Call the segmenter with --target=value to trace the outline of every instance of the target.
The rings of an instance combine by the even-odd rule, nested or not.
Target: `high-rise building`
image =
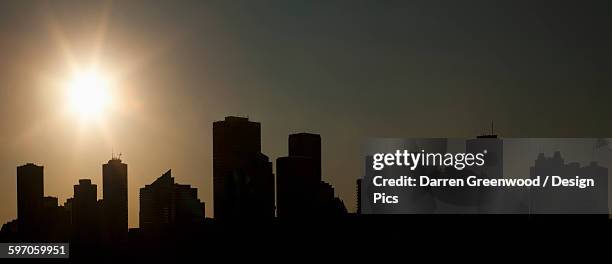
[[[128,180],[127,176],[128,172],[127,164],[124,164],[118,157],[113,157],[107,164],[103,164],[103,202],[105,237],[111,241],[116,242],[123,242],[127,240],[128,224],[128,195],[127,190]]]
[[[67,241],[69,238],[69,232],[71,220],[70,217],[70,212],[66,208],[62,206],[58,206],[58,198],[56,197],[45,196],[43,199],[43,204],[42,213],[44,221],[41,224],[42,231],[41,236],[42,237],[41,241]]]
[[[310,157],[299,156],[279,157],[276,162],[277,188],[277,215],[279,218],[294,217],[299,217],[307,215],[313,215],[317,209],[318,194],[317,195],[320,182],[317,178],[318,170],[316,161]]]
[[[341,200],[334,197],[334,190],[332,186],[322,180],[321,165],[321,138],[319,134],[303,133],[298,133],[289,135],[288,143],[289,147],[289,156],[283,157],[277,159],[277,214],[279,218],[300,218],[318,216],[322,215],[341,214],[341,210],[344,206]]]
[[[180,184],[174,183],[174,199],[176,203],[176,222],[180,225],[187,225],[201,223],[205,220],[205,203],[200,201],[198,198],[198,192],[197,188],[193,188],[188,184]]]
[[[545,156],[544,153],[540,153],[530,168],[530,178],[535,179],[538,177],[544,178],[551,174],[551,182],[553,177],[558,177],[557,181],[577,181],[576,184],[580,184],[577,178],[586,176],[593,181],[593,185],[588,187],[585,185],[583,189],[577,188],[559,188],[550,184],[546,186],[541,186],[537,188],[529,188],[529,213],[536,214],[589,214],[589,215],[608,218],[608,168],[601,166],[596,162],[591,162],[585,166],[577,162],[566,162],[562,156],[560,151],[555,151],[552,157]]]
[[[85,242],[93,242],[98,238],[99,232],[99,226],[97,196],[97,185],[91,183],[91,179],[80,179],[78,185],[74,185],[74,197],[71,203],[72,217],[73,237],[75,241],[80,243]]]
[[[174,228],[187,227],[192,224],[202,223],[205,219],[204,204],[199,201],[197,194],[197,188],[193,188],[189,185],[177,184],[171,174],[171,170],[169,170],[151,184],[140,189],[140,212],[139,216],[140,226],[145,232],[154,232],[170,228]]]
[[[319,134],[301,133],[289,135],[288,142],[288,157],[277,158],[277,215],[281,218],[295,218],[316,215],[320,210],[319,195],[321,179],[321,138]]]
[[[496,135],[483,135],[479,136],[475,139],[470,139],[466,141],[466,153],[486,153],[484,156],[484,166],[476,166],[471,169],[480,177],[494,179],[503,178],[503,140]]]
[[[303,157],[308,157],[314,160],[317,171],[315,175],[317,177],[317,181],[321,181],[321,139],[320,135],[316,134],[306,133],[298,133],[289,135],[288,148],[289,156],[292,157],[298,156]]]
[[[214,210],[215,218],[222,220],[245,218],[274,218],[274,176],[272,172],[272,165],[267,156],[261,153],[261,135],[260,122],[250,122],[248,118],[236,117],[227,117],[222,121],[213,122],[213,166]]]
[[[44,199],[44,170],[43,166],[39,166],[29,163],[24,165],[17,167],[17,203],[18,227],[19,231],[24,238],[29,240],[37,238],[37,235],[41,234],[41,228],[42,214]]]

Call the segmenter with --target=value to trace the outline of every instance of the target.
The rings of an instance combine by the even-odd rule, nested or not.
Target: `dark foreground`
[[[609,241],[611,221],[607,215],[541,215],[537,216],[511,215],[382,215],[352,216],[324,220],[255,222],[251,221],[220,223],[210,220],[198,226],[186,226],[165,230],[160,230],[154,234],[142,232],[138,229],[131,229],[127,241],[110,243],[86,242],[70,243],[70,260],[37,260],[37,262],[110,263],[129,261],[147,261],[175,263],[201,263],[206,261],[214,263],[240,260],[271,259],[294,261],[309,259],[322,261],[329,257],[348,259],[377,256],[408,258],[420,252],[438,252],[442,256],[447,252],[436,249],[467,249],[461,251],[475,253],[486,248],[503,255],[537,249],[543,245],[605,241]],[[0,242],[16,242],[20,240],[16,235],[2,234]]]

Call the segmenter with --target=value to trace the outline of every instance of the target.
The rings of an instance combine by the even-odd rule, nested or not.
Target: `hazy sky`
[[[322,134],[323,178],[333,185],[350,210],[355,210],[355,179],[362,175],[361,145],[367,137],[467,137],[479,134],[495,119],[497,131],[505,137],[595,137],[612,135],[611,86],[611,2],[605,1],[178,1],[14,1],[0,1],[0,201],[0,223],[16,217],[16,166],[29,162],[45,165],[45,195],[59,197],[62,204],[80,178],[92,178],[101,197],[101,166],[114,152],[121,152],[129,168],[129,226],[138,226],[138,190],[171,168],[177,182],[197,186],[200,198],[207,203],[207,214],[212,216],[212,122],[228,115],[243,115],[262,123],[262,151],[273,160],[287,154],[287,134],[304,131]],[[65,84],[71,77],[71,64],[88,65],[97,56],[101,68],[111,76],[119,76],[113,109],[99,122],[82,122],[66,112]]]

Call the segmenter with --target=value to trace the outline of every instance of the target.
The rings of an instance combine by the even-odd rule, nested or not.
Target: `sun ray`
[[[49,32],[61,51],[68,65],[72,71],[76,71],[79,67],[76,60],[74,55],[72,52],[72,48],[70,44],[61,28],[50,7],[46,6],[44,15]]]
[[[91,64],[96,68],[101,62],[100,60],[106,39],[106,35],[107,35],[110,11],[112,6],[112,1],[106,1],[100,13],[99,22],[98,24],[95,38],[93,51],[91,57]]]

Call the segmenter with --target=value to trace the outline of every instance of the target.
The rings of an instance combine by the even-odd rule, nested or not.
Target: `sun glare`
[[[69,86],[69,102],[71,110],[76,113],[82,118],[89,119],[94,117],[98,117],[111,105],[111,96],[109,90],[110,89],[108,80],[104,79],[99,73],[92,71],[87,72],[83,72],[75,75]]]

